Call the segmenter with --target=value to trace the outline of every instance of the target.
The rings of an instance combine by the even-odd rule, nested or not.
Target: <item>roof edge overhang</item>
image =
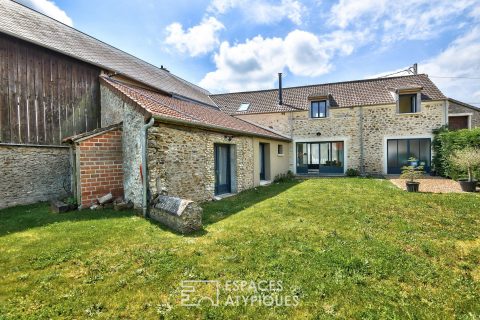
[[[281,136],[277,137],[249,132],[245,131],[226,128],[220,126],[204,124],[205,123],[196,123],[184,120],[176,119],[171,118],[158,115],[153,115],[153,117],[156,121],[164,123],[182,125],[187,127],[191,127],[203,129],[207,129],[216,132],[225,133],[236,134],[244,136],[249,136],[260,137],[269,139],[273,140],[286,141],[291,141],[291,139],[286,137]]]
[[[106,127],[100,128],[95,129],[91,131],[79,134],[62,139],[62,143],[77,143],[111,131],[115,130],[120,129],[123,127],[123,123],[121,122]]]

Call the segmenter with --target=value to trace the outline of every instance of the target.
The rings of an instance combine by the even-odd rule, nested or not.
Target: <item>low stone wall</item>
[[[0,145],[0,208],[10,207],[15,205],[28,204],[60,197],[64,197],[68,194],[65,189],[70,190],[71,180],[71,173],[69,149],[61,147],[13,146]]]
[[[152,207],[150,210],[150,218],[159,222],[180,233],[190,233],[202,229],[202,213],[203,211],[201,207],[192,201],[168,196],[159,195],[156,199],[153,200]]]

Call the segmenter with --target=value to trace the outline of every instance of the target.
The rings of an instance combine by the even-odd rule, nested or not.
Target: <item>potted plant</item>
[[[474,176],[474,170],[480,167],[480,148],[469,147],[461,150],[457,150],[450,158],[451,163],[456,167],[461,170],[467,172],[468,178],[466,179],[458,179],[458,180],[463,191],[468,192],[475,192],[476,190],[477,181]]]
[[[418,192],[419,190],[419,186],[420,182],[416,181],[416,180],[421,178],[424,175],[423,166],[414,166],[410,164],[415,163],[419,163],[417,162],[419,161],[414,158],[410,158],[409,157],[408,162],[410,165],[402,167],[402,173],[400,177],[408,180],[406,182],[407,191],[410,192]]]

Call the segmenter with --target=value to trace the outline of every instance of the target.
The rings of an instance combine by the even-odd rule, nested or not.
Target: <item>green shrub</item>
[[[434,137],[432,146],[434,151],[433,164],[434,169],[439,175],[449,177],[455,179],[466,176],[467,174],[466,170],[458,168],[451,163],[451,158],[455,151],[471,147],[476,148],[480,148],[480,128],[472,129],[466,129],[455,131],[449,131],[447,128],[443,127],[434,131]],[[477,169],[476,174],[480,174],[479,169]]]
[[[294,179],[294,175],[292,171],[289,170],[286,174],[280,174],[276,175],[274,179],[274,183],[279,183],[288,182]]]
[[[356,169],[352,168],[350,168],[346,170],[346,176],[351,177],[356,177],[360,175],[360,171]]]

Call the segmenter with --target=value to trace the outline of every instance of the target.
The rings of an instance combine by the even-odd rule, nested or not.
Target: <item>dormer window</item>
[[[326,118],[327,116],[327,101],[325,100],[322,100],[318,101],[311,101],[310,114],[311,118]]]
[[[250,103],[241,103],[239,109],[238,107],[238,111],[247,111],[250,106]]]
[[[399,96],[398,109],[399,113],[415,113],[419,111],[418,104],[417,100],[418,100],[417,94],[399,94]]]

